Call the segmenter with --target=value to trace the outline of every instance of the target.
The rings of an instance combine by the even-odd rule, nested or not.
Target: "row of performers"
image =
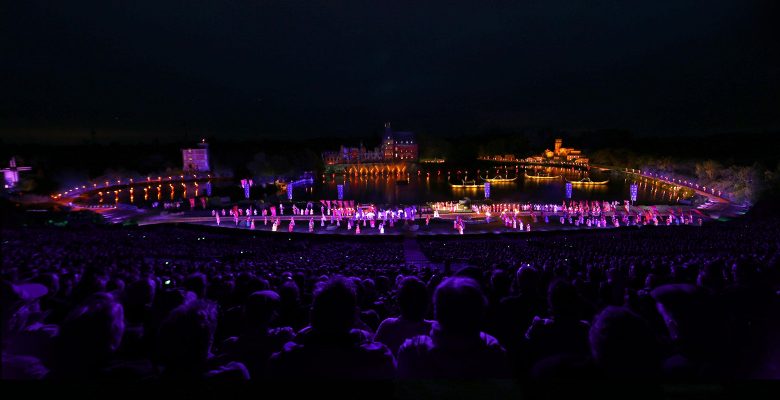
[[[361,234],[361,223],[363,228],[369,227],[372,229],[378,229],[379,234],[384,234],[386,224],[393,228],[398,219],[377,220],[364,218],[360,219],[354,217],[346,218],[346,224],[347,230],[355,230],[355,234]],[[277,232],[282,223],[281,218],[277,216],[270,218],[271,226],[271,231]],[[243,222],[244,226],[250,229],[256,229],[255,219],[251,214]],[[330,216],[330,224],[340,228],[343,219]],[[296,223],[295,217],[291,216],[288,225],[288,231],[293,233]],[[310,217],[308,224],[308,232],[314,232],[315,222],[314,217]],[[320,219],[320,227],[325,227],[328,220],[323,214]],[[220,226],[222,221],[218,212],[215,216],[216,225]],[[236,214],[233,219],[234,224],[237,228],[240,224],[240,220]],[[269,222],[268,216],[263,216],[263,225],[267,226]],[[426,220],[426,226],[430,221],[430,216]],[[404,220],[407,224],[409,220]]]
[[[339,220],[344,218],[353,217],[360,220],[397,220],[401,219],[414,220],[417,216],[417,207],[403,207],[395,209],[378,209],[372,205],[365,208],[352,208],[348,207],[338,208],[326,208],[323,205],[320,210],[320,215],[324,218],[326,215]],[[232,209],[222,209],[221,212],[216,210],[212,210],[211,215],[215,217],[220,214],[224,217],[228,215],[235,218],[246,216],[256,216],[261,215],[265,217],[269,216],[275,218],[279,215],[284,215],[285,206],[281,203],[277,212],[276,206],[272,206],[263,209],[259,212],[253,208],[242,209],[235,205]],[[292,215],[297,216],[312,216],[316,213],[312,207],[300,208],[296,206],[292,206]]]

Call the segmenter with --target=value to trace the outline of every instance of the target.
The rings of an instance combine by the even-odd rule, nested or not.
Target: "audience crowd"
[[[780,377],[778,362],[778,242],[780,226],[776,221],[754,222],[737,221],[700,227],[630,228],[596,232],[551,232],[519,237],[501,236],[398,238],[311,237],[225,232],[169,226],[137,227],[6,227],[2,229],[2,378],[59,381],[161,381],[178,379],[228,382],[272,378],[462,379],[588,379],[701,380]],[[422,267],[405,263],[403,240],[416,240],[431,262]]]

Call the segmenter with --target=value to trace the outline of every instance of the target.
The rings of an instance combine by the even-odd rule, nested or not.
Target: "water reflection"
[[[384,176],[324,175],[311,186],[295,186],[292,199],[300,201],[334,200],[338,198],[337,185],[344,185],[344,199],[377,204],[418,204],[426,202],[484,198],[484,178],[516,179],[511,181],[491,182],[491,200],[498,202],[535,202],[558,203],[565,199],[565,184],[567,180],[576,181],[587,177],[595,181],[610,180],[606,185],[573,185],[572,200],[594,200],[621,201],[629,198],[629,187],[634,180],[621,174],[582,171],[571,168],[547,167],[536,166],[525,168],[454,169],[449,171],[440,169],[424,170],[419,173]],[[204,196],[206,192],[199,189],[201,185],[206,185],[208,181],[170,182],[163,181],[134,184],[113,193],[115,202],[147,206],[155,199],[159,202],[164,198],[168,201],[183,201]],[[655,185],[650,181],[641,179],[638,183],[638,202],[643,203],[674,203],[680,199],[680,192],[667,186]],[[112,192],[94,192],[87,201],[92,204],[104,203],[104,194]],[[452,187],[465,180],[473,180],[480,187]],[[530,175],[556,176],[556,179],[533,179],[525,177],[526,173]],[[143,190],[143,200],[134,196],[136,190]],[[286,198],[284,191],[280,191],[280,198]],[[230,182],[223,186],[233,186]]]

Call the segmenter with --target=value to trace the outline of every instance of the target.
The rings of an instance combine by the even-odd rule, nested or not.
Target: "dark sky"
[[[397,128],[443,135],[535,127],[562,129],[624,128],[639,134],[697,134],[730,131],[756,131],[780,129],[780,84],[776,1],[722,0],[698,1],[559,1],[555,0],[446,2],[414,1],[192,1],[23,1],[4,2],[0,10],[0,132],[5,140],[84,140],[94,128],[99,139],[118,139],[212,135],[217,137],[373,135],[387,119]]]

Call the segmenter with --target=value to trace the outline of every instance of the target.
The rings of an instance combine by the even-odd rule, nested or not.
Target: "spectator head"
[[[46,287],[40,284],[24,284],[16,285],[11,282],[3,279],[0,283],[0,306],[2,306],[2,339],[8,338],[11,334],[20,332],[27,326],[30,315],[37,307],[36,299],[40,298],[46,295],[47,291]]]
[[[659,363],[657,343],[646,321],[638,315],[623,307],[609,306],[596,316],[589,335],[592,355],[595,362],[601,368],[611,377],[621,377],[638,379],[649,378],[658,371]]]
[[[429,300],[428,293],[426,286],[418,277],[406,277],[400,283],[398,294],[398,301],[401,315],[404,319],[412,321],[422,321],[427,312]]]
[[[454,277],[444,280],[436,289],[434,295],[434,312],[436,320],[443,331],[466,335],[479,334],[484,315],[486,304],[486,300],[478,283],[472,279],[464,277]]]
[[[125,302],[124,303],[128,321],[137,322],[141,322],[144,315],[153,303],[156,290],[156,285],[154,281],[147,278],[143,278],[130,283],[127,287],[124,293]]]
[[[53,297],[59,293],[60,287],[60,279],[58,273],[42,273],[35,277],[33,281],[40,284],[45,286],[48,291],[46,297]]]
[[[389,279],[387,276],[382,275],[378,276],[377,276],[375,280],[376,284],[376,288],[377,292],[382,293],[388,291],[389,285]]]
[[[184,282],[184,286],[188,291],[192,292],[196,295],[198,299],[204,299],[205,297],[207,286],[207,279],[205,275],[201,273],[194,273],[186,277]]]
[[[752,283],[755,272],[755,265],[748,260],[739,260],[732,265],[731,270],[732,278],[735,284],[742,285],[747,285]]]
[[[658,278],[656,274],[651,273],[649,274],[648,274],[645,280],[644,288],[647,290],[651,290],[658,286]]]
[[[376,331],[381,321],[377,312],[372,309],[368,309],[360,312],[360,320],[366,325],[373,331]]]
[[[267,290],[271,287],[270,286],[267,280],[255,276],[251,276],[244,281],[241,285],[237,285],[236,292],[237,300],[242,301],[247,297],[252,294],[256,292]]]
[[[706,324],[704,320],[706,316],[705,298],[703,293],[695,286],[688,284],[667,284],[654,289],[650,294],[656,302],[656,308],[666,324],[670,338],[675,341],[691,343],[704,335],[703,328]]]
[[[83,300],[92,295],[98,293],[105,292],[107,283],[105,278],[95,270],[88,270],[81,278],[76,285],[74,289],[74,295],[78,301]]]
[[[304,272],[300,271],[297,271],[293,276],[293,281],[297,284],[299,288],[303,288],[305,284],[306,280],[306,276]]]
[[[534,292],[537,288],[539,277],[538,271],[534,268],[530,266],[526,265],[519,268],[516,273],[516,283],[518,291],[522,293],[530,293]]]
[[[143,278],[129,284],[125,292],[126,303],[128,304],[149,306],[153,303],[156,290],[156,282],[147,278]]]
[[[119,278],[113,278],[109,280],[108,281],[106,285],[106,291],[109,292],[113,292],[117,294],[121,294],[124,290],[126,285],[125,284],[124,280],[123,280]]]
[[[324,283],[314,294],[311,310],[311,325],[314,330],[328,334],[336,334],[349,332],[353,324],[357,308],[357,302],[355,289],[351,280],[339,277],[331,279]]]
[[[501,297],[506,296],[509,292],[511,285],[511,279],[508,278],[504,270],[498,269],[492,272],[490,278],[490,284],[493,294]]]
[[[363,287],[366,292],[371,292],[371,293],[375,292],[376,288],[376,284],[374,280],[370,278],[366,278],[361,281],[362,288]]]
[[[291,281],[289,281],[282,284],[278,291],[282,304],[293,305],[297,305],[300,300],[300,290],[297,284]]]
[[[59,346],[60,366],[65,368],[77,364],[88,367],[106,361],[107,357],[118,349],[124,333],[124,313],[122,305],[116,301],[112,295],[105,293],[98,293],[89,297],[72,311],[66,318],[61,327],[59,338]]]
[[[697,284],[698,286],[714,290],[719,290],[725,285],[723,268],[721,263],[713,262],[704,264],[697,275]]]
[[[160,327],[158,341],[158,354],[163,365],[171,367],[183,367],[200,366],[209,357],[217,324],[217,309],[213,302],[202,300],[195,300],[180,306],[173,310],[169,316],[165,319]]]
[[[479,284],[482,282],[483,274],[481,269],[477,267],[473,266],[467,266],[462,268],[455,273],[455,276],[469,278],[473,280]]]
[[[607,269],[606,273],[607,281],[611,283],[621,280],[620,279],[619,269],[613,267],[608,269]]]
[[[577,292],[575,287],[569,283],[561,279],[557,279],[550,284],[548,290],[548,305],[553,316],[556,317],[574,317],[577,315],[579,300]]]
[[[244,316],[246,325],[250,327],[268,327],[273,319],[277,315],[280,305],[280,297],[276,292],[267,290],[258,291],[247,297],[244,308]]]
[[[600,270],[602,269],[597,266],[593,265],[589,265],[587,268],[587,280],[591,282],[599,282],[601,279],[602,271]]]

